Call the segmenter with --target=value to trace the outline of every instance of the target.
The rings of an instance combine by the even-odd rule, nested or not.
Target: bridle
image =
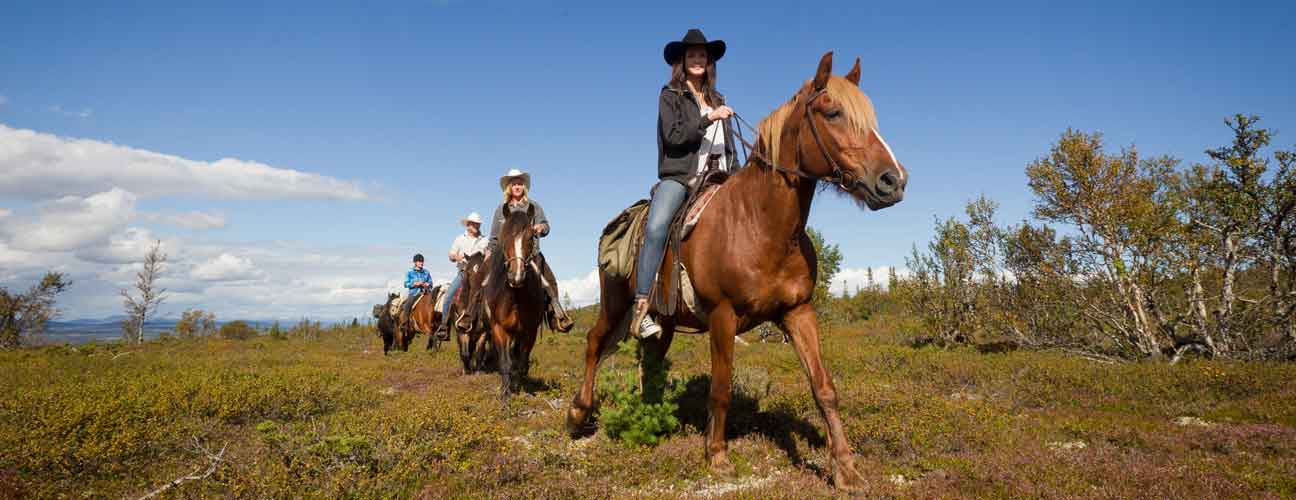
[[[747,156],[755,160],[762,165],[783,173],[794,175],[803,178],[818,181],[822,180],[834,183],[844,190],[852,191],[862,183],[858,176],[842,168],[834,158],[829,154],[826,146],[819,133],[811,112],[813,102],[821,96],[827,93],[826,88],[817,90],[807,98],[804,104],[804,120],[808,125],[812,136],[820,152],[832,169],[830,174],[822,176],[808,174],[798,169],[792,169],[778,165],[771,159],[767,158],[743,137],[740,127],[737,135],[744,147]],[[755,136],[760,133],[738,114],[734,114],[738,121]],[[801,142],[797,140],[796,147],[796,157],[800,163],[802,157]]]

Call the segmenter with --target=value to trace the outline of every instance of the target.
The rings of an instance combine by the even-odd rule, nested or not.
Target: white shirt
[[[701,173],[705,168],[708,156],[712,154],[720,154],[719,165],[722,170],[726,168],[727,164],[725,160],[725,136],[722,123],[723,120],[715,120],[709,125],[704,134],[698,153],[698,160],[697,173]],[[713,108],[705,106],[701,108],[701,113],[704,117],[711,112]]]
[[[466,265],[466,258],[476,253],[481,253],[485,251],[489,242],[487,237],[479,236],[475,237],[471,236],[466,232],[456,237],[450,249],[451,253],[459,253],[463,258],[456,264],[459,269],[463,269]]]

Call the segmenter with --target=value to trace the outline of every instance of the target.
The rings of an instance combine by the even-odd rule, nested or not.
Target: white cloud
[[[65,110],[59,105],[53,105],[48,108],[50,111],[67,116],[81,118],[83,119],[91,117],[94,111],[90,108],[83,108],[79,111]]]
[[[69,251],[103,240],[123,227],[132,220],[135,214],[136,195],[116,187],[87,197],[66,196],[54,201],[39,204],[35,216],[20,217],[6,216],[0,223],[0,240],[16,249],[38,251]]]
[[[237,159],[223,159],[212,162],[200,161],[88,139],[74,139],[0,125],[0,195],[37,199],[74,194],[85,195],[119,187],[144,198],[168,196],[202,196],[226,199],[305,199],[364,200],[368,195],[354,183],[327,176]]]
[[[223,253],[218,256],[194,267],[190,274],[193,278],[206,281],[228,281],[255,280],[264,277],[265,273],[256,267],[255,263],[249,258],[236,256],[229,253]]]
[[[105,244],[89,246],[76,250],[74,254],[77,258],[99,264],[122,264],[142,261],[144,256],[158,240],[147,230],[141,228],[131,227],[121,233],[112,235]],[[175,253],[176,249],[174,244],[169,242],[163,245],[163,251],[168,254]]]
[[[841,295],[846,293],[853,294],[859,289],[865,289],[868,285],[868,268],[846,268],[840,270],[833,278],[829,289],[832,294]],[[890,266],[872,267],[873,284],[881,289],[887,289]],[[908,269],[896,269],[897,277],[908,276]]]
[[[0,208],[0,218],[7,217],[13,213],[8,209]]]
[[[227,222],[223,214],[194,211],[192,212],[173,214],[166,214],[148,213],[142,214],[145,220],[177,226],[192,229],[204,230],[209,229],[216,229],[225,227]]]
[[[597,267],[583,277],[567,279],[559,279],[559,293],[568,295],[576,306],[583,306],[598,302],[600,295],[600,287]]]

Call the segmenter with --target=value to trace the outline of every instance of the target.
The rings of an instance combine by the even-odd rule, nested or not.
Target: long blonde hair
[[[510,203],[511,199],[510,191],[513,184],[511,180],[510,182],[506,184],[503,190],[503,203],[506,205]],[[521,184],[524,189],[519,201],[522,203],[529,203],[529,188],[525,184]]]

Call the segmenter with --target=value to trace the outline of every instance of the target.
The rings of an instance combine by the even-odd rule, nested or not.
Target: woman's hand
[[[707,116],[708,120],[713,121],[731,118],[734,113],[732,109],[725,105],[723,105],[718,108],[712,110]]]

